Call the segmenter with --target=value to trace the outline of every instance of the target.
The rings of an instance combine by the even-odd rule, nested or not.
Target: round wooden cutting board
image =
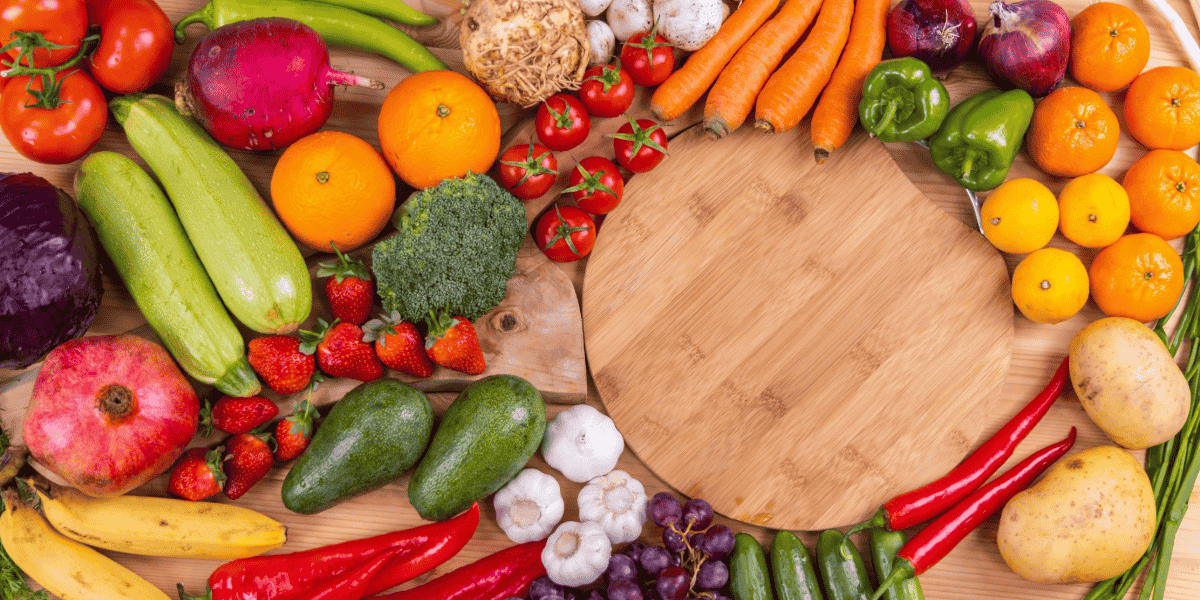
[[[672,140],[669,159],[652,172],[633,178],[621,206],[601,225],[582,293],[587,358],[601,399],[635,454],[657,475],[686,494],[704,499],[725,516],[773,528],[814,530],[847,525],[869,517],[887,497],[933,480],[955,465],[973,448],[1006,376],[1014,330],[1006,264],[986,240],[928,200],[896,166],[881,143],[859,132],[825,164],[815,165],[806,125],[772,136],[746,128],[714,143],[695,127]]]

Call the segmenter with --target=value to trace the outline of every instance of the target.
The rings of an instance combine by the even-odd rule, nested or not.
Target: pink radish
[[[215,139],[228,146],[249,150],[267,150],[285,147],[296,140],[321,128],[330,117],[334,85],[354,85],[383,89],[383,83],[331,69],[326,45],[317,32],[299,21],[277,17],[268,17],[233,23],[216,28],[201,39],[190,57],[185,85],[177,91],[177,101],[182,111],[190,113]]]

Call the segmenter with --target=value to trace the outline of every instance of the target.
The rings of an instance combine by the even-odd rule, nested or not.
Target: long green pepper
[[[446,65],[430,51],[401,30],[365,12],[375,10],[372,3],[364,4],[364,13],[348,7],[367,0],[336,0],[338,4],[305,0],[210,0],[208,4],[179,20],[174,27],[175,42],[182,44],[186,39],[186,28],[193,23],[201,23],[212,29],[232,23],[267,17],[282,17],[302,22],[317,32],[327,44],[372,52],[390,59],[416,73],[424,71],[446,69]]]
[[[961,102],[950,111],[938,132],[928,140],[928,147],[935,166],[968,190],[981,191],[991,190],[1003,183],[1014,160],[1021,147],[1024,135],[1030,124],[1034,108],[1034,101],[1028,93],[1019,89],[1003,92],[993,89],[978,93]]]

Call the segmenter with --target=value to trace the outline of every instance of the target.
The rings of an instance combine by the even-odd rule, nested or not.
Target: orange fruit
[[[1105,315],[1125,317],[1145,322],[1161,318],[1170,312],[1183,291],[1184,281],[1183,265],[1179,254],[1162,238],[1150,233],[1137,233],[1124,236],[1098,253],[1093,260],[1089,272],[1091,296]]]
[[[1123,115],[1128,130],[1136,140],[1149,148],[1160,149],[1186,150],[1200,142],[1200,76],[1190,69],[1174,66],[1161,66],[1144,72],[1135,79],[1127,91],[1124,102]]]
[[[1129,85],[1144,69],[1149,59],[1150,43],[1147,27],[1135,12],[1126,6],[1109,2],[1099,2],[1089,6],[1075,16],[1071,21],[1070,51],[1069,68],[1072,77],[1085,87],[1102,92],[1116,91]]]
[[[1185,235],[1200,223],[1200,164],[1182,151],[1159,149],[1145,154],[1134,163],[1125,174],[1122,183],[1129,196],[1131,223],[1141,231],[1155,234],[1169,240]]]
[[[462,74],[447,69],[419,73],[404,79],[391,90],[383,103],[378,119],[378,135],[383,155],[399,177],[413,187],[420,189],[436,185],[444,179],[463,176],[468,172],[487,173],[500,150],[500,122],[496,106],[481,87]]]
[[[394,208],[396,194],[394,177],[378,150],[360,138],[340,131],[321,131],[301,138],[289,146],[279,158],[272,173],[270,192],[273,205],[282,222],[291,234],[308,247],[332,253],[332,243],[341,251],[349,251],[364,245],[378,235],[390,218]]]
[[[1031,156],[1039,167],[1049,174],[1062,177],[1075,177],[1096,171],[1106,165],[1115,156],[1119,135],[1118,118],[1096,91],[1081,87],[1064,87],[1054,91],[1037,103],[1028,132],[1026,144]]]
[[[1043,184],[1031,178],[1017,178],[1006,181],[988,194],[980,208],[984,236],[998,249],[1005,253],[1020,254],[1030,253],[1045,246],[1052,239],[1059,222],[1059,207],[1052,191]]]
[[[1012,276],[1012,297],[1020,312],[1033,322],[1043,324],[1057,324],[1070,318],[1080,311],[1086,303],[1089,293],[1088,273],[1082,262],[1075,254],[1056,248],[1042,248],[1031,253],[1017,265]]]
[[[1130,220],[1130,205],[1128,195],[1122,185],[1106,174],[1092,173],[1070,180],[1059,194],[1059,229],[1068,240],[1087,248],[1101,248],[1113,243],[1125,233]]]

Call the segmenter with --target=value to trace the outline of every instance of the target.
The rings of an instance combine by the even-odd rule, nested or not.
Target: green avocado
[[[408,499],[423,519],[434,521],[445,520],[469,508],[472,503],[498,490],[519,473],[540,446],[546,426],[545,406],[539,392],[526,380],[512,375],[495,375],[478,380],[464,389],[448,408],[425,455],[415,469],[408,486]]]
[[[301,514],[317,513],[348,499],[378,488],[397,479],[419,460],[429,441],[433,425],[433,408],[424,393],[398,380],[379,379],[357,386],[336,403],[314,434],[309,447],[296,462],[285,478],[282,489],[282,501],[287,508]]]

